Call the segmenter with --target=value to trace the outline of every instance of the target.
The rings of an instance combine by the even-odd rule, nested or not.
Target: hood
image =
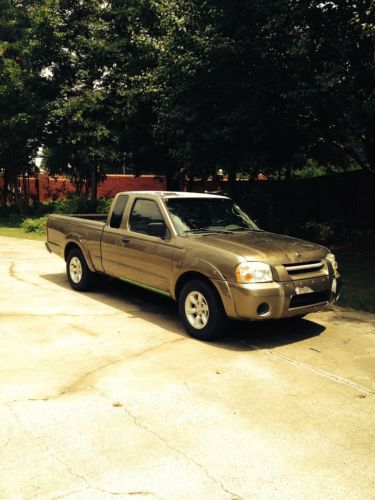
[[[265,262],[272,265],[277,265],[291,263],[307,262],[322,259],[327,255],[328,251],[325,247],[314,243],[299,239],[274,233],[260,231],[221,233],[189,236],[197,243],[197,239],[201,245],[205,247],[218,248],[222,250],[232,252],[243,257],[245,260]]]

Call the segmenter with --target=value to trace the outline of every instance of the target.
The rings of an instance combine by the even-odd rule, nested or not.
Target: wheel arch
[[[176,295],[179,306],[179,313],[183,324],[189,335],[200,340],[209,341],[213,340],[221,336],[225,329],[227,322],[227,317],[221,295],[212,280],[203,274],[196,272],[188,271],[180,276],[176,285],[177,289]],[[198,291],[198,295],[194,300],[193,310],[187,304],[187,297],[192,294],[196,294]],[[203,301],[197,305],[196,300]],[[199,293],[203,295],[199,300]],[[205,321],[201,318],[205,316]]]
[[[203,281],[209,285],[219,297],[223,306],[228,317],[233,318],[238,318],[235,308],[232,295],[230,289],[226,280],[215,280],[200,272],[194,271],[186,271],[179,276],[173,289],[173,293],[172,297],[178,302],[181,291],[184,285],[189,281],[195,279],[199,279]]]
[[[220,294],[211,279],[205,275],[199,272],[195,271],[186,271],[179,277],[175,285],[174,292],[174,298],[178,301],[181,292],[185,284],[190,281],[195,279],[203,281],[211,287],[217,294],[222,301]]]
[[[79,241],[75,240],[72,240],[68,241],[64,249],[64,258],[65,262],[67,261],[68,257],[68,256],[73,249],[78,249],[82,253],[88,267],[90,271],[95,272],[95,270],[90,257],[89,253],[83,243]]]

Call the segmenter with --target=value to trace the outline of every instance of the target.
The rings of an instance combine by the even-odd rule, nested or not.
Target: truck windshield
[[[178,234],[183,234],[195,232],[221,232],[225,233],[235,231],[255,231],[259,229],[255,223],[231,200],[227,198],[205,198],[172,198],[165,200],[166,205]]]

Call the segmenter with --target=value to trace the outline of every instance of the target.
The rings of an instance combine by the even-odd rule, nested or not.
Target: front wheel
[[[227,319],[223,307],[221,300],[216,291],[207,283],[202,280],[192,280],[185,284],[179,296],[179,310],[182,322],[185,328],[190,335],[201,340],[213,340],[219,337],[223,332],[225,328]]]
[[[70,284],[73,289],[79,291],[85,291],[90,289],[93,283],[94,274],[89,269],[87,265],[84,257],[81,251],[77,247],[69,253],[66,264],[67,276]]]

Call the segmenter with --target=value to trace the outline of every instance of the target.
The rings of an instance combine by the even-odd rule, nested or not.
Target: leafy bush
[[[0,218],[8,218],[11,212],[10,211],[9,207],[0,207]]]
[[[325,244],[330,243],[335,240],[335,232],[333,226],[329,223],[319,222],[315,220],[304,222],[298,229],[299,236],[308,240],[316,242]]]
[[[108,213],[112,202],[112,198],[102,198],[97,201],[96,205],[85,195],[77,196],[79,195],[70,195],[64,199],[60,199],[49,203],[48,209],[53,205],[53,212],[60,214],[69,214],[102,213]]]
[[[22,222],[21,227],[26,233],[34,232],[38,234],[42,235],[46,234],[46,227],[47,217],[41,217],[39,218],[27,218]]]
[[[278,224],[275,222],[277,214],[275,207],[274,201],[270,192],[260,189],[259,185],[255,184],[250,191],[244,190],[237,195],[236,199],[243,210],[247,212],[251,218],[257,221],[262,229],[269,230],[273,230],[277,231]]]
[[[47,214],[52,213],[55,211],[56,203],[55,201],[47,201],[41,202],[33,201],[32,205],[28,208],[30,209],[27,211],[35,217],[42,217],[42,216]]]
[[[113,200],[113,198],[102,198],[98,200],[96,211],[98,213],[106,213],[106,215],[109,211]]]
[[[92,201],[88,199],[88,197],[84,195],[79,196],[75,195],[70,195],[65,199],[59,199],[54,202],[55,206],[54,213],[64,214],[68,214],[91,213],[95,212]]]

